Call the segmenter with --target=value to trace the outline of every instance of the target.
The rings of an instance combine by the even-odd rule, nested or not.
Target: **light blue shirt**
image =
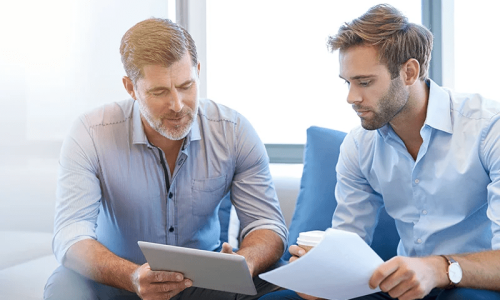
[[[360,127],[351,131],[345,138],[337,167],[338,181],[336,188],[337,207],[332,222],[333,227],[357,233],[370,245],[379,209],[385,205],[388,214],[396,220],[396,226],[401,238],[398,248],[398,256],[419,256],[473,252],[500,248],[500,121],[500,103],[485,99],[476,94],[456,94],[443,89],[431,81],[426,120],[420,132],[423,141],[415,161],[407,151],[405,145],[389,125],[370,132]]]
[[[281,212],[269,169],[267,153],[256,132],[247,120],[235,111],[209,100],[201,100],[195,121],[179,153],[172,178],[165,162],[166,173],[162,161],[166,159],[162,151],[150,143],[145,134],[137,103],[131,99],[106,105],[81,116],[74,124],[61,149],[57,194],[53,250],[60,263],[70,246],[83,239],[96,239],[118,256],[139,264],[145,263],[145,259],[136,241],[145,241],[214,251],[220,247],[220,226],[218,214],[219,206],[223,197],[229,193],[239,218],[242,237],[257,229],[269,229],[275,231],[282,239],[286,248],[287,229]],[[169,179],[171,189],[167,191],[166,175]]]

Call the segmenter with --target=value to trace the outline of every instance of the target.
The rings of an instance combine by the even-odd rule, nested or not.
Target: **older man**
[[[237,112],[209,100],[198,100],[198,79],[200,64],[197,60],[195,44],[188,32],[169,20],[152,18],[136,24],[123,36],[120,51],[127,76],[123,77],[123,84],[132,99],[108,104],[83,115],[75,122],[61,150],[53,247],[56,257],[63,264],[49,279],[45,292],[45,299],[108,299],[128,297],[134,299],[254,299],[276,287],[254,277],[259,295],[252,297],[191,287],[191,280],[176,272],[152,272],[137,244],[139,240],[199,249],[232,253],[232,247],[227,244],[221,245],[218,212],[222,198],[229,196],[237,211],[241,224],[241,243],[237,254],[245,256],[251,274],[255,276],[276,263],[283,252],[287,237],[287,232],[271,178],[265,149],[257,134],[247,120]]]

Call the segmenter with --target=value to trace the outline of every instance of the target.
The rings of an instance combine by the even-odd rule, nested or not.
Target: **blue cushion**
[[[340,146],[345,137],[346,133],[330,129],[312,126],[307,131],[307,140],[304,152],[304,165],[299,194],[289,230],[289,245],[295,244],[300,232],[314,230],[324,230],[331,227],[332,217],[337,204],[335,197],[335,187],[337,182],[335,169],[340,151]],[[399,237],[395,228],[394,220],[383,209],[375,233],[372,248],[385,260],[395,255]],[[287,261],[290,257],[288,249],[282,258]]]

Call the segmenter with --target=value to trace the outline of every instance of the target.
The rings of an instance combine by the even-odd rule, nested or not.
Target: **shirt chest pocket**
[[[225,175],[213,178],[195,179],[192,180],[192,187],[193,205],[192,210],[194,215],[200,216],[204,216],[213,214],[217,206],[225,194],[226,176]]]

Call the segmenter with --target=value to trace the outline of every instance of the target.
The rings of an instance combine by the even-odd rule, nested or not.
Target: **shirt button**
[[[173,232],[174,231],[174,227],[172,226],[169,228],[169,232]]]
[[[421,242],[423,241],[419,238],[420,239],[417,239],[416,243],[419,244],[423,243]]]
[[[171,191],[168,196],[170,199],[173,198],[173,194]]]
[[[417,185],[419,183],[419,179],[415,179],[414,183],[415,182]]]
[[[427,215],[428,212],[425,210],[423,210],[422,213],[423,215]]]

